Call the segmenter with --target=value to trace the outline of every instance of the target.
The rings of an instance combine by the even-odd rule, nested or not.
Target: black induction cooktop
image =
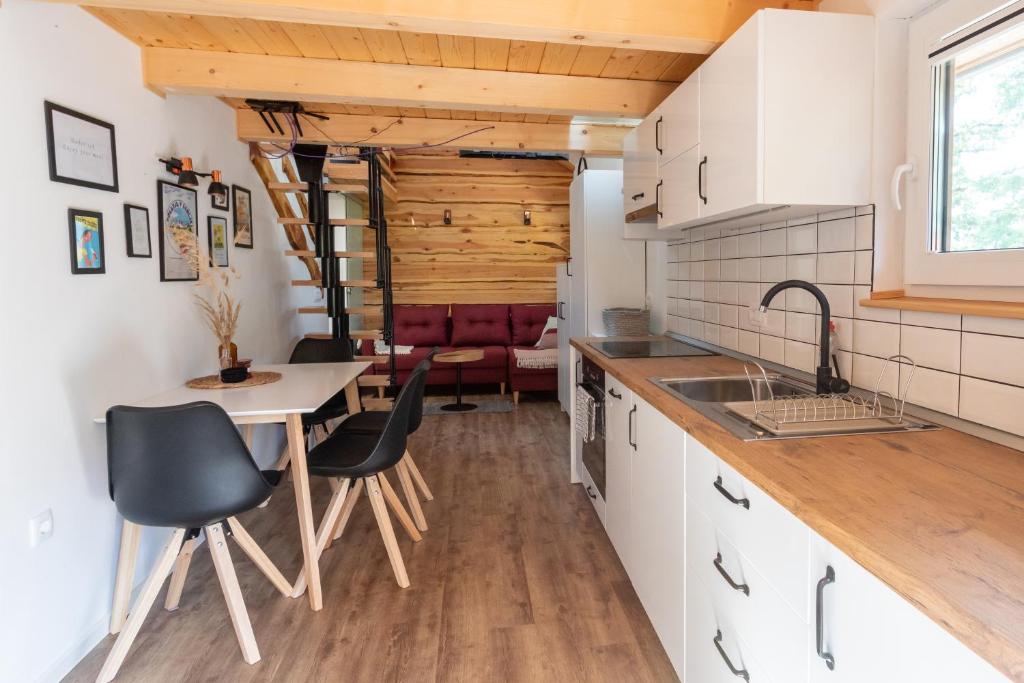
[[[688,344],[671,339],[657,339],[653,340],[591,342],[591,346],[604,355],[611,358],[640,358],[663,357],[712,356],[717,354]]]

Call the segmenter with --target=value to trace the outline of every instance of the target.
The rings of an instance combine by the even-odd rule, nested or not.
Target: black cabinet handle
[[[645,195],[644,191],[636,194],[632,195],[632,201],[636,201],[639,199],[643,198]]]
[[[663,117],[659,116],[659,117],[656,121],[656,126],[655,131],[656,135],[655,146],[659,154],[665,153],[661,146],[661,126],[663,122]]]
[[[575,379],[576,383],[579,383],[580,377],[581,363],[580,359],[576,361],[575,374]]]
[[[707,155],[700,162],[698,168],[698,196],[706,206],[708,200],[706,195],[703,194],[703,185],[704,187],[703,172],[704,168],[707,164]]]
[[[629,412],[627,417],[628,419],[628,442],[635,452],[637,449],[637,444],[633,437],[633,429],[634,421],[633,416],[636,414],[637,408],[635,404]]]
[[[557,316],[559,320],[565,320],[564,313],[564,302],[557,302]]]
[[[622,396],[613,389],[609,389],[608,391],[609,395],[616,399],[620,399],[621,401]]]
[[[835,572],[832,566],[827,566],[825,576],[817,582],[816,597],[816,650],[817,656],[824,660],[826,665],[829,670],[834,670],[835,666],[835,661],[832,654],[824,650],[824,590],[827,585],[835,582]]]
[[[565,264],[566,268],[566,274],[570,277],[572,277],[572,274],[570,270],[570,264],[572,259],[571,255],[569,258],[568,256]]]
[[[723,485],[723,481],[721,476],[718,476],[713,486],[729,501],[734,504],[740,505],[749,510],[750,508],[750,501],[746,498],[735,498]]]
[[[750,593],[749,585],[736,583],[723,567],[723,559],[720,551],[713,562],[714,566],[731,588],[739,590],[749,597]]]
[[[721,657],[726,664],[733,675],[740,677],[749,682],[750,679],[749,674],[746,670],[735,667],[724,650],[721,644],[722,638],[722,634],[720,630],[717,630],[716,635],[713,641],[716,648]]]
[[[586,491],[588,495],[591,499],[596,499],[597,495],[593,492],[592,487],[588,485],[586,488]]]
[[[661,205],[660,200],[663,181],[659,180],[656,186],[656,204],[657,214],[659,218],[663,217],[663,213],[661,210]]]

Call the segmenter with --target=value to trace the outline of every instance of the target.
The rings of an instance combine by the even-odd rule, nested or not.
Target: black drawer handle
[[[660,117],[656,120],[655,137],[655,145],[657,152],[658,150],[659,155],[664,154],[664,150],[661,146],[661,128],[663,121],[663,117],[659,116]]]
[[[596,499],[597,495],[593,492],[592,487],[588,485],[586,488],[586,491],[588,495],[591,499]]]
[[[664,181],[659,180],[656,186],[656,212],[658,217],[661,218],[663,217],[663,213],[661,209],[660,196],[661,198],[661,189]]]
[[[739,669],[735,667],[722,647],[721,642],[723,637],[721,631],[718,629],[716,635],[713,641],[716,648],[733,675],[740,677],[749,682],[750,679],[749,674],[745,669]]]
[[[632,201],[636,201],[639,199],[643,198],[646,194],[643,192],[632,195]]]
[[[832,566],[827,566],[825,576],[817,582],[816,597],[816,652],[819,657],[824,660],[826,665],[829,670],[834,670],[835,666],[835,661],[832,654],[824,650],[824,634],[823,630],[824,612],[824,590],[827,585],[835,582],[835,572]]]
[[[637,449],[637,444],[633,437],[633,429],[634,421],[633,417],[637,410],[637,406],[635,404],[629,412],[627,417],[628,419],[628,442],[635,452]]]
[[[735,498],[723,485],[723,481],[721,476],[718,476],[713,486],[729,501],[734,504],[740,505],[749,510],[750,508],[750,501],[746,498]]]
[[[609,395],[616,399],[617,399],[621,400],[622,396],[613,389],[609,389],[608,391]]]
[[[723,566],[723,559],[720,551],[713,562],[714,566],[731,588],[738,590],[749,596],[750,594],[750,590],[748,585],[744,583],[742,584],[736,583],[728,573]]]
[[[703,194],[703,188],[704,184],[703,175],[704,168],[707,164],[707,157],[705,156],[700,162],[698,168],[698,195],[705,206],[708,200],[706,195]]]

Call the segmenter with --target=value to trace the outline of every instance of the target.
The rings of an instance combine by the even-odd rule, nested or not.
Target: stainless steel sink
[[[813,390],[808,386],[802,385],[778,375],[768,375],[767,379],[760,377],[750,380],[745,376],[732,376],[708,378],[678,379],[660,379],[655,382],[665,389],[682,397],[693,401],[719,403],[739,401],[749,401],[753,398],[759,401],[768,400],[773,396],[777,397],[812,394]]]

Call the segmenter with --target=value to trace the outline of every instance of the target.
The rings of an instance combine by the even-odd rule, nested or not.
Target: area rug
[[[436,396],[427,398],[424,404],[424,415],[461,415],[485,413],[507,413],[513,411],[513,402],[508,399],[489,399],[466,396],[462,399],[466,403],[472,403],[478,407],[473,411],[459,412],[442,410],[442,406],[455,402],[455,397]]]

